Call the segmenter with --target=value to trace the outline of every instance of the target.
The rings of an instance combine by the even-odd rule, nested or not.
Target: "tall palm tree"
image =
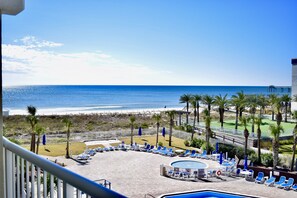
[[[203,111],[204,115],[205,126],[206,134],[205,132],[206,138],[205,136],[206,142],[206,150],[208,154],[210,150],[209,146],[210,144],[211,128],[211,123],[212,117],[211,119],[210,113],[207,108]]]
[[[277,99],[277,95],[275,94],[270,94],[268,97],[268,103],[271,107],[272,117],[272,121],[274,121],[274,114],[275,114],[274,110],[275,106],[274,108]]]
[[[200,121],[200,117],[199,119],[200,115],[199,116],[200,112],[199,110],[200,106],[200,102],[202,99],[201,95],[195,94],[195,96],[194,94],[192,98],[195,102],[196,100],[196,107],[197,111],[196,109],[197,117],[197,123],[201,122]]]
[[[285,108],[285,122],[287,122],[287,119],[288,107],[291,100],[291,97],[287,94],[283,95],[281,98],[282,102],[284,102]]]
[[[248,107],[251,109],[249,110],[251,115],[250,117],[252,121],[252,133],[254,133],[255,129],[254,131],[255,121],[255,115],[258,104],[258,99],[256,95],[248,95],[247,97],[247,101]]]
[[[297,111],[294,111],[292,117],[293,115],[293,117],[296,121],[296,122],[293,132],[293,138],[294,142],[293,146],[292,150],[293,149],[292,159],[291,166],[291,171],[295,170],[294,169],[295,161],[296,148],[297,140]]]
[[[186,103],[186,112],[187,110],[186,119],[186,124],[188,124],[189,109],[189,103],[191,99],[191,95],[189,94],[185,94],[181,96],[179,100],[181,104],[182,103]]]
[[[242,116],[242,115],[244,111],[247,104],[247,100],[246,102],[247,98],[246,100],[247,97],[242,90],[241,92],[237,92],[237,96],[240,102],[239,113],[239,117],[241,120]]]
[[[239,112],[241,112],[242,113],[244,109],[245,101],[245,96],[243,92],[243,91],[239,92],[238,91],[237,95],[232,95],[231,98],[231,106],[232,104],[235,108],[236,112],[235,127],[235,130],[239,129],[238,128]]]
[[[65,118],[61,121],[65,124],[66,130],[66,135],[67,139],[66,148],[66,153],[65,157],[68,158],[70,158],[69,151],[70,134],[70,129],[72,126],[72,122],[69,118]]]
[[[279,138],[280,134],[284,132],[284,130],[282,126],[280,125],[270,125],[269,128],[270,131],[272,136],[273,136],[273,168],[276,168],[278,162],[279,146]]]
[[[211,105],[214,104],[214,98],[213,97],[208,95],[204,95],[202,98],[202,102],[206,105],[207,105],[208,109],[209,114],[211,110]]]
[[[219,107],[219,114],[221,126],[221,128],[223,128],[224,118],[225,107],[226,109],[227,107],[229,102],[227,98],[227,94],[224,94],[226,95],[222,97],[221,94],[217,96],[215,96],[214,103],[215,104]]]
[[[159,132],[160,122],[162,118],[160,114],[154,114],[152,118],[156,121],[157,130],[156,137],[156,148],[158,145],[158,138]]]
[[[170,125],[169,140],[169,146],[171,146],[172,140],[172,132],[174,124],[174,117],[176,113],[176,111],[172,110],[170,111],[166,111],[166,113],[170,120]]]
[[[26,118],[27,122],[29,122],[31,126],[31,136],[30,151],[34,152],[35,154],[35,144],[36,140],[35,133],[35,129],[38,122],[38,118],[36,116],[37,111],[36,107],[29,105],[31,106],[27,106],[27,111],[29,114]]]
[[[262,125],[262,118],[259,114],[259,116],[255,118],[255,123],[257,126],[257,139],[258,155],[258,161],[260,165],[261,163],[261,130],[260,126]]]
[[[136,120],[135,116],[133,115],[129,117],[131,129],[131,135],[130,133],[131,138],[130,145],[134,144],[133,143],[133,137],[134,133],[133,135],[134,128],[134,124]]]
[[[274,104],[275,109],[277,113],[276,114],[276,121],[278,126],[280,126],[280,125],[282,121],[282,111],[281,113],[282,106],[282,102],[280,97],[277,97]]]
[[[191,106],[194,110],[194,114],[193,127],[195,127],[197,112],[196,108],[197,110],[197,103],[194,99],[193,96],[190,102]]]
[[[260,116],[265,113],[265,109],[268,104],[268,100],[265,96],[261,94],[262,95],[258,95],[257,97],[257,101],[258,105],[260,108]]]
[[[36,154],[40,153],[39,152],[40,138],[41,135],[45,133],[45,128],[38,125],[36,125],[36,129],[37,139]]]
[[[240,120],[242,125],[243,125],[245,129],[244,130],[245,143],[244,152],[244,156],[248,155],[247,154],[247,146],[249,134],[249,132],[247,128],[247,127],[248,122],[249,124],[250,118],[243,115]]]

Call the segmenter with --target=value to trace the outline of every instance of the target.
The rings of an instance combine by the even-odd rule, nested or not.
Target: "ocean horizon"
[[[259,94],[268,95],[272,93],[280,95],[287,94],[291,94],[291,86],[276,86],[270,90],[268,86],[205,86],[161,85],[35,85],[31,86],[11,86],[3,88],[3,108],[9,111],[10,116],[18,114],[22,115],[27,113],[26,108],[29,104],[38,108],[38,114],[50,115],[55,114],[67,114],[90,113],[119,112],[130,112],[153,111],[158,111],[170,109],[181,109],[185,105],[179,103],[179,97],[184,94],[219,95],[223,95],[227,94],[230,97],[238,92],[242,91],[246,94]]]

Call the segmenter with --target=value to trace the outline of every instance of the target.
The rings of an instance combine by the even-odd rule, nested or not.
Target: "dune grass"
[[[66,152],[66,143],[56,143],[58,144],[54,144],[40,145],[39,148],[39,154],[42,155],[55,157],[60,156],[65,156]],[[85,143],[81,142],[71,142],[70,145],[70,154],[73,155],[77,155],[82,153],[85,151],[87,147]],[[102,145],[91,145],[93,146],[88,146],[89,149],[100,147],[105,147]],[[30,146],[28,145],[23,146],[23,147],[29,150]]]
[[[140,144],[142,145],[146,142],[151,145],[156,145],[156,136],[134,136],[133,140],[138,144]],[[184,145],[184,142],[185,140],[178,138],[172,136],[172,145],[170,148],[176,149],[180,149],[184,150],[189,149],[193,149],[197,150],[197,148],[192,147],[188,147]],[[159,136],[159,142],[162,142],[163,146],[169,147],[169,137],[167,136],[164,138],[163,136]],[[120,138],[120,140],[125,142],[126,144],[130,144],[130,137],[126,137],[124,138]]]

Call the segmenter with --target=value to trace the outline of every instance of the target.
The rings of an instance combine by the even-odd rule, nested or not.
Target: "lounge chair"
[[[172,148],[168,149],[167,149],[162,152],[161,155],[166,155],[170,152],[172,152]]]
[[[114,151],[116,149],[113,147],[109,147],[110,152],[111,151]]]
[[[262,184],[264,181],[264,173],[262,172],[258,172],[258,176],[256,177],[255,182],[256,183]]]
[[[293,189],[291,190],[297,191],[297,183],[295,184],[291,187]]]
[[[162,155],[164,153],[167,151],[167,148],[164,146],[158,153]]]
[[[155,154],[159,152],[162,148],[161,146],[157,146],[159,147],[157,149],[153,149],[152,152],[153,153]]]
[[[149,149],[148,148],[147,152],[152,152],[154,148],[154,146],[152,144]]]
[[[276,178],[273,176],[272,176],[267,180],[266,180],[264,184],[268,186],[273,186],[275,182]]]
[[[192,158],[196,157],[196,151],[194,150],[192,150],[190,157]]]
[[[202,154],[200,156],[196,156],[199,158],[206,159],[208,159],[207,152],[205,149]]]
[[[185,157],[190,155],[190,150],[186,150],[184,154],[183,152],[180,156],[181,157]]]
[[[289,190],[292,186],[294,183],[294,179],[293,178],[289,178],[287,182],[282,184],[277,187],[280,188],[284,188],[285,190]]]
[[[249,181],[253,181],[254,175],[254,171],[253,170],[249,170],[250,174],[248,176],[247,174],[246,180]],[[265,180],[264,177],[263,179]]]
[[[284,183],[285,183],[286,179],[286,177],[285,176],[281,176],[279,179],[279,181],[274,183],[275,186],[278,186]]]
[[[170,148],[168,152],[167,151],[166,155],[171,157],[175,155],[175,154],[172,148]]]
[[[146,151],[150,149],[150,144],[147,144],[144,148],[141,149],[141,151],[146,152],[148,152]]]

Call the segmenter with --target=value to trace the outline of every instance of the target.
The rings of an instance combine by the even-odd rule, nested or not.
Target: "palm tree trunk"
[[[252,133],[254,133],[255,124],[255,120],[253,119],[255,119],[253,115],[252,124]]]
[[[289,104],[285,103],[285,122],[287,122],[287,113],[288,105]]]
[[[66,158],[69,158],[70,157],[69,152],[69,142],[70,132],[71,131],[67,130],[67,139],[66,152]]]
[[[208,108],[209,114],[210,115],[211,106],[212,105],[208,104]]]
[[[159,123],[157,123],[157,128],[156,141],[156,148],[158,146],[158,142],[159,128]]]
[[[200,117],[199,119],[200,116],[199,107],[199,101],[197,104],[197,123],[201,122],[200,121]]]
[[[257,147],[258,145],[258,163],[261,164],[261,130],[259,127],[257,130],[258,142]]]
[[[278,140],[275,139],[273,142],[273,160],[274,158],[273,163],[273,168],[275,169],[277,165],[278,159]]]
[[[296,148],[297,140],[297,135],[295,135],[293,147],[292,161],[291,164],[291,171],[294,171],[295,161]]]
[[[272,121],[274,121],[274,111],[272,111]]]
[[[196,121],[196,115],[197,117],[196,108],[194,111],[194,118],[193,123],[193,127],[195,127]]]
[[[189,103],[187,101],[187,109],[186,120],[186,124],[188,124],[188,119],[189,113],[188,115],[189,109]]]
[[[170,121],[170,126],[169,139],[169,146],[171,146],[172,136],[173,120],[172,118]]]
[[[39,134],[38,136],[37,141],[36,145],[37,143],[36,154],[38,154],[39,150],[40,138]]]
[[[236,107],[236,115],[235,126],[235,130],[239,129],[238,128],[238,122],[239,110],[238,109],[240,108]]]
[[[282,116],[281,112],[278,112],[276,116],[277,125],[279,126],[280,125],[282,120]]]
[[[242,118],[242,114],[244,109],[242,108],[240,108],[239,111],[239,118],[241,119]]]
[[[131,140],[130,144],[132,147],[133,141],[133,131],[134,127],[135,126],[131,125]]]

